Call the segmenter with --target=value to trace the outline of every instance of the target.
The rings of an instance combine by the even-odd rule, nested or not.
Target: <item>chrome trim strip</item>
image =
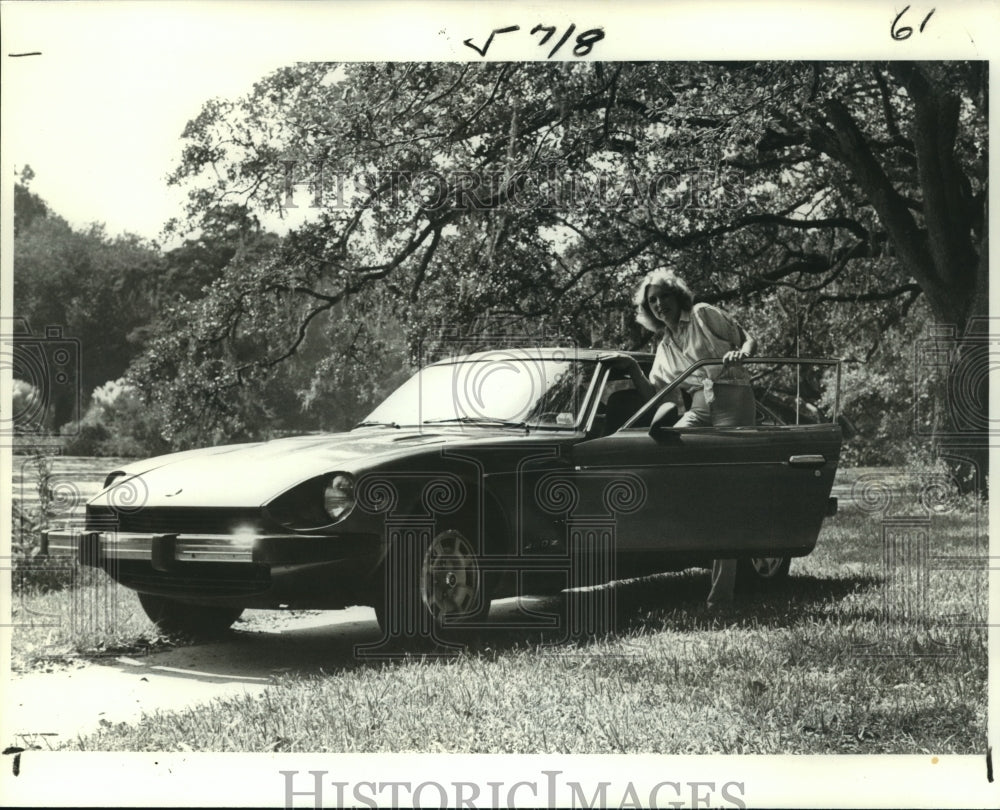
[[[179,561],[206,561],[248,563],[253,562],[253,551],[257,540],[262,539],[263,535],[254,535],[243,538],[222,534],[177,535],[175,559]],[[84,529],[71,530],[53,530],[49,532],[49,548],[76,552],[78,538],[85,534],[97,534],[99,538],[101,555],[107,559],[148,561],[152,559],[153,533],[137,533],[106,531],[89,532]]]

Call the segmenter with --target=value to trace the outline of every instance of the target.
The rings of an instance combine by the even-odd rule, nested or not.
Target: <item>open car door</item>
[[[626,472],[639,476],[647,492],[643,508],[615,515],[618,552],[622,555],[661,556],[676,561],[687,556],[693,561],[722,557],[803,556],[814,548],[829,499],[841,447],[841,431],[837,423],[839,361],[830,359],[765,357],[747,360],[758,401],[757,424],[737,427],[674,427],[677,415],[670,401],[674,392],[693,371],[722,360],[704,360],[693,365],[633,415],[614,433],[580,443],[573,450],[573,462],[583,482]],[[827,419],[818,406],[802,398],[805,390],[818,389],[825,394],[827,385],[833,385],[831,416]],[[791,399],[794,423],[785,421]]]

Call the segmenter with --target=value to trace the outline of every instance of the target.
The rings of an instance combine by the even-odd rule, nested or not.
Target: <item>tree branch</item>
[[[920,283],[935,313],[946,321],[960,322],[952,295],[938,273],[928,249],[927,234],[921,231],[909,210],[906,202],[896,190],[869,148],[864,135],[844,105],[839,100],[831,99],[824,104],[827,122],[817,118],[811,135],[818,148],[845,165],[878,214],[902,260],[913,277]]]
[[[424,253],[418,266],[415,279],[410,292],[409,299],[411,303],[416,302],[419,290],[425,276],[426,271],[432,257],[436,250],[440,240],[441,233],[440,228],[436,228],[433,233],[432,239],[430,244]]]
[[[817,296],[814,303],[831,302],[841,302],[860,303],[889,300],[904,294],[919,295],[922,291],[920,286],[915,283],[905,283],[889,290],[860,293],[825,294]]]

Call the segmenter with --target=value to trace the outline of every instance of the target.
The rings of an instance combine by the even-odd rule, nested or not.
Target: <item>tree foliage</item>
[[[233,205],[256,216],[310,215],[266,255],[229,265],[204,298],[172,320],[135,375],[149,384],[175,377],[186,384],[172,411],[177,416],[190,400],[217,431],[241,430],[239,412],[270,420],[248,392],[273,379],[315,393],[337,365],[336,346],[366,344],[362,362],[378,366],[380,347],[395,350],[400,333],[410,346],[448,334],[546,330],[584,345],[642,346],[647,339],[628,316],[631,286],[648,269],[671,264],[686,276],[702,299],[733,308],[772,354],[834,354],[848,357],[869,404],[852,415],[863,434],[902,437],[912,432],[904,348],[922,336],[924,320],[953,325],[959,336],[987,310],[987,95],[985,63],[541,63],[299,64],[264,77],[244,99],[210,101],[186,129],[183,156],[172,181],[190,189],[189,225],[199,228]],[[289,372],[300,355],[316,373]],[[357,339],[344,332],[345,319],[360,328]],[[873,388],[883,374],[894,384]]]
[[[34,358],[35,379],[26,380],[37,388],[44,401],[46,425],[56,430],[81,413],[91,392],[98,386],[123,374],[142,348],[141,334],[155,318],[157,302],[156,285],[163,264],[157,246],[131,234],[109,237],[98,223],[77,231],[20,182],[15,187],[14,311],[30,331],[15,334],[15,376],[19,375],[18,358]],[[53,363],[52,353],[63,345],[69,346],[71,363]]]

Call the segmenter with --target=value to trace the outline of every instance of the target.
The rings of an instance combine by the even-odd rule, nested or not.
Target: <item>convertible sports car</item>
[[[109,473],[103,490],[87,504],[86,525],[50,531],[49,547],[71,545],[83,564],[101,567],[120,583],[137,591],[146,613],[164,630],[207,635],[228,628],[245,608],[372,606],[386,635],[415,635],[484,620],[492,599],[517,593],[550,593],[636,575],[709,564],[714,557],[739,557],[741,579],[769,583],[787,576],[790,559],[813,551],[823,518],[837,508],[830,494],[842,440],[836,412],[840,361],[820,358],[759,358],[746,361],[757,396],[757,425],[728,428],[675,428],[684,380],[720,360],[701,361],[646,403],[612,360],[622,352],[560,348],[498,349],[444,360],[422,368],[351,431],[194,450],[141,461]],[[652,355],[631,354],[647,372]]]

